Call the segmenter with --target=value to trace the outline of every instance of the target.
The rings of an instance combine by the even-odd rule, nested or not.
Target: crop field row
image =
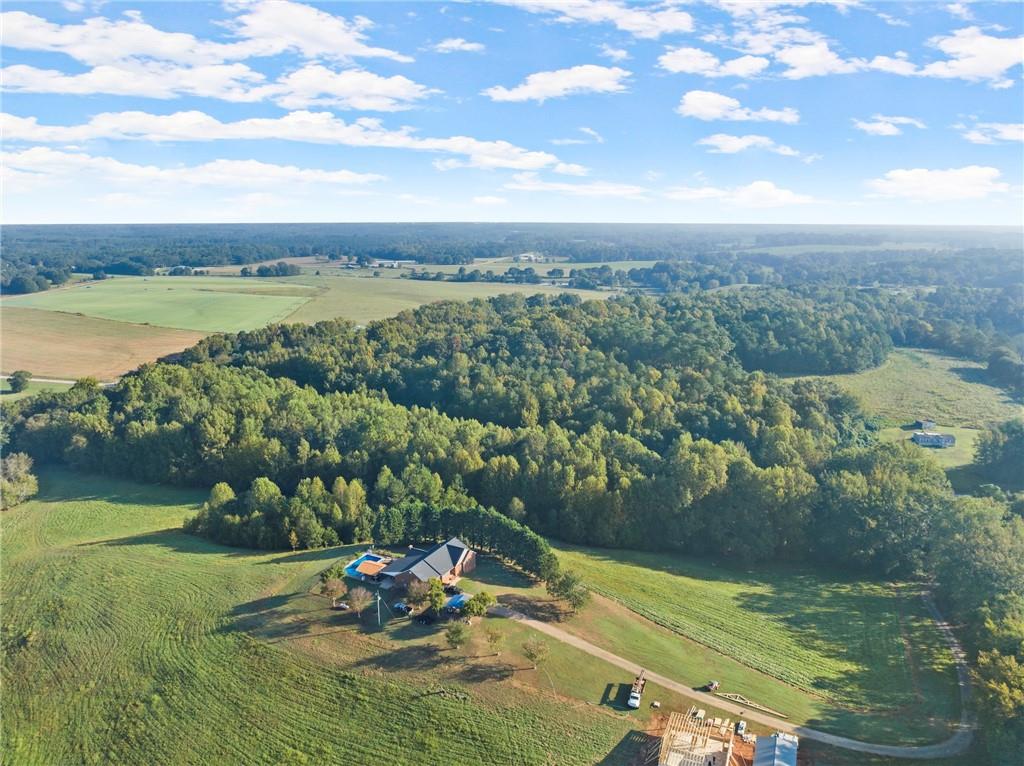
[[[951,656],[918,599],[889,584],[825,579],[807,572],[769,569],[755,575],[674,556],[623,551],[597,551],[565,547],[558,550],[565,565],[579,572],[599,592],[658,624],[843,709],[875,712],[925,706],[926,716],[948,721],[958,715]]]
[[[2,730],[6,761],[21,764],[86,763],[194,763],[241,762],[255,764],[354,762],[426,763],[450,760],[515,764],[548,763],[555,752],[559,763],[593,764],[613,750],[628,733],[629,723],[579,707],[517,704],[518,699],[438,693],[407,683],[402,675],[343,670],[256,639],[237,626],[240,618],[258,613],[263,605],[288,598],[281,590],[297,580],[312,577],[323,564],[318,555],[245,552],[209,544],[176,531],[183,518],[196,508],[197,494],[53,471],[42,474],[42,497],[2,515],[4,565],[2,573],[3,652]]]

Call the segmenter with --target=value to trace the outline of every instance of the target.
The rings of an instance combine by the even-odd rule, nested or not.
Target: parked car
[[[462,589],[457,586],[453,585],[448,585],[443,588],[446,595],[457,595],[463,593]]]
[[[416,620],[417,624],[428,625],[435,623],[435,617],[428,612],[423,612]]]
[[[342,611],[346,611],[350,609],[349,603],[342,602],[338,602],[332,605],[332,609]]]
[[[745,720],[739,720],[736,725],[736,734],[742,737],[746,732],[747,725]]]
[[[397,611],[407,615],[413,611],[413,607],[409,605],[403,601],[399,601],[394,603],[392,608]]]

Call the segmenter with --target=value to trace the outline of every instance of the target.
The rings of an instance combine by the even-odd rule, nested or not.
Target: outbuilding
[[[753,766],[796,766],[799,738],[795,735],[779,732],[769,736],[761,736],[757,737]]]

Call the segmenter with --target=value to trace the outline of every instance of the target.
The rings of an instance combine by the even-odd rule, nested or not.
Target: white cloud
[[[767,180],[759,180],[746,185],[728,189],[709,186],[693,187],[672,187],[664,194],[669,199],[688,202],[715,199],[737,207],[752,208],[767,208],[809,204],[815,201],[813,197],[782,188]]]
[[[385,77],[360,69],[332,70],[320,64],[310,64],[280,77],[276,82],[268,83],[261,74],[240,63],[183,67],[172,63],[128,61],[95,67],[87,72],[74,75],[22,65],[14,65],[0,70],[4,91],[84,95],[101,94],[167,99],[190,95],[236,102],[253,102],[272,100],[286,108],[299,108],[314,105],[329,105],[341,108],[374,111],[397,111],[411,108],[419,101],[440,91],[429,88],[400,75]]]
[[[876,16],[886,23],[887,25],[897,27],[910,27],[910,23],[903,19],[898,18],[883,12],[876,12]]]
[[[462,38],[447,38],[433,46],[433,51],[444,54],[458,52],[483,52],[485,48],[484,44],[476,42],[470,42]]]
[[[751,77],[759,73],[769,66],[770,62],[767,58],[746,55],[722,63],[715,55],[701,49],[688,47],[668,48],[658,59],[659,66],[671,72],[703,75],[707,77],[722,77],[726,76]]]
[[[503,205],[507,203],[507,199],[503,197],[492,195],[484,195],[480,196],[472,197],[472,202],[477,205],[492,206]]]
[[[600,47],[600,55],[617,63],[628,60],[632,57],[627,50],[620,48],[616,48],[611,46],[604,42]]]
[[[503,140],[487,141],[465,136],[434,138],[419,136],[409,127],[389,131],[378,119],[364,117],[348,123],[329,112],[296,111],[277,118],[253,118],[232,122],[222,122],[204,112],[188,111],[159,115],[138,111],[101,113],[83,124],[67,126],[40,125],[36,118],[0,114],[0,129],[6,141],[67,144],[99,139],[202,142],[224,140],[284,140],[318,144],[405,149],[460,156],[447,161],[449,167],[503,168],[521,170],[537,170],[545,168],[573,169],[552,153],[528,150]]]
[[[943,170],[915,169],[895,169],[887,172],[883,177],[866,181],[867,186],[883,197],[896,197],[929,202],[986,198],[991,195],[1007,191],[1010,185],[999,181],[1001,174],[997,168],[974,165]]]
[[[1011,87],[1012,82],[1007,76],[1008,70],[1024,65],[1024,36],[1013,38],[1003,38],[987,35],[977,26],[957,30],[950,36],[937,36],[930,39],[928,44],[948,55],[950,59],[931,63],[922,67],[917,73],[922,76],[941,78],[958,78],[970,81],[988,81],[992,87],[1001,88]]]
[[[854,126],[859,130],[877,136],[894,136],[903,134],[900,126],[907,125],[921,129],[925,129],[926,125],[918,119],[901,116],[888,116],[876,114],[869,121],[857,119],[853,119]]]
[[[639,186],[602,181],[597,181],[582,183],[550,182],[542,180],[536,173],[529,172],[515,174],[512,181],[504,185],[505,189],[520,191],[541,192],[556,192],[575,196],[596,197],[640,198],[648,191],[644,188]]]
[[[719,133],[704,138],[697,141],[697,145],[710,147],[711,153],[733,154],[756,148],[762,149],[785,156],[799,157],[801,153],[797,150],[785,145],[779,144],[767,136],[750,134],[741,136]]]
[[[685,93],[677,109],[678,114],[707,121],[715,120],[738,121],[772,121],[793,124],[799,122],[799,113],[795,108],[771,109],[765,108],[754,110],[742,106],[737,99],[710,91],[695,90]]]
[[[96,16],[75,24],[58,24],[22,11],[0,13],[0,22],[4,29],[4,45],[11,48],[62,53],[91,66],[136,60],[172,62],[192,66],[217,64],[259,56],[271,56],[291,52],[307,57],[346,60],[359,57],[380,57],[406,62],[413,60],[394,51],[367,45],[365,32],[373,25],[367,18],[357,17],[351,21],[304,4],[282,0],[258,0],[254,2],[232,2],[227,6],[240,14],[225,24],[237,39],[226,43],[202,40],[188,33],[162,31],[145,22],[140,11],[128,11],[118,21]]]
[[[963,137],[972,143],[979,144],[993,144],[1000,141],[1019,142],[1024,142],[1024,123],[976,123],[972,126],[959,125],[955,127],[961,130]]]
[[[567,145],[600,144],[604,144],[604,139],[599,132],[589,127],[580,127],[578,130],[586,136],[586,138],[567,138],[551,139],[550,143],[557,145]]]
[[[967,4],[963,2],[956,2],[945,5],[945,8],[950,14],[962,20],[969,21],[973,19],[973,15]]]
[[[693,18],[671,2],[655,6],[628,5],[616,0],[497,0],[503,4],[515,6],[534,13],[558,13],[557,21],[564,23],[610,23],[620,30],[640,38],[655,39],[664,34],[668,34],[693,31]]]
[[[347,109],[378,111],[395,111],[411,108],[418,101],[440,91],[428,88],[401,75],[383,77],[361,69],[334,71],[318,64],[310,64],[279,79],[270,93],[277,103],[287,109],[299,108],[315,105],[329,105]]]
[[[357,173],[349,170],[329,170],[272,164],[254,160],[232,160],[220,159],[198,165],[166,168],[124,162],[108,157],[56,150],[46,147],[33,147],[19,152],[3,152],[2,157],[4,171],[12,170],[18,180],[30,174],[36,182],[92,177],[106,181],[131,185],[161,183],[189,186],[208,186],[248,188],[270,184],[294,184],[363,185],[385,179],[382,175]]]
[[[517,86],[510,88],[495,86],[487,89],[482,92],[494,101],[505,102],[519,102],[533,100],[543,103],[547,99],[564,97],[570,95],[590,93],[616,93],[625,91],[627,86],[623,81],[631,75],[629,71],[616,67],[606,67],[595,65],[580,65],[565,69],[533,73]]]
[[[380,57],[402,62],[411,62],[411,58],[388,49],[366,45],[366,31],[373,27],[373,23],[365,17],[357,16],[350,21],[344,17],[334,15],[309,5],[288,0],[257,0],[253,2],[229,2],[229,6],[243,12],[226,26],[244,40],[246,49],[253,51],[250,55],[269,56],[287,52],[296,52],[309,59],[321,58],[346,60],[359,57]]]
[[[66,74],[60,71],[24,65],[11,65],[0,70],[3,91],[49,94],[91,95],[102,94],[167,99],[188,95],[238,102],[261,101],[269,92],[263,76],[242,63],[201,65],[190,67],[170,63],[126,61],[100,65],[80,74]]]
[[[791,79],[802,79],[807,77],[834,74],[844,74],[857,71],[864,67],[861,60],[844,60],[831,49],[826,41],[819,41],[812,44],[785,47],[775,53],[775,59],[789,67],[781,76]]]

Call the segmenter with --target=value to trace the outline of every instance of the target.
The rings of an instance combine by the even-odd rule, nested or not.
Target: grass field
[[[327,319],[342,317],[361,323],[383,318],[432,302],[444,300],[467,300],[511,293],[527,295],[574,292],[585,298],[606,298],[610,293],[590,291],[573,291],[544,285],[512,285],[485,283],[459,283],[377,278],[365,276],[319,276],[306,275],[279,280],[288,284],[303,285],[320,288],[320,292],[288,317],[287,321],[310,323]]]
[[[328,609],[322,598],[308,593],[318,571],[341,552],[258,553],[220,547],[181,533],[177,528],[201,497],[195,493],[48,470],[41,475],[41,497],[1,516],[3,567],[0,577],[3,621],[2,729],[5,763],[357,763],[624,764],[630,759],[643,724],[608,705],[557,696],[550,690],[573,689],[584,670],[590,679],[582,694],[601,697],[605,679],[620,681],[623,674],[589,666],[569,650],[555,647],[546,668],[528,671],[514,649],[523,638],[509,622],[507,650],[498,658],[477,658],[474,646],[456,653],[443,649],[438,634],[406,635],[412,623],[395,623],[391,633],[370,631]]]
[[[52,311],[13,307],[5,299],[0,311],[0,339],[2,346],[0,365],[5,374],[24,368],[36,376],[73,379],[89,376],[108,381],[144,363],[191,346],[203,337],[203,333],[119,322]]]
[[[0,402],[9,402],[18,400],[45,391],[57,391],[66,390],[71,386],[63,383],[48,383],[36,381],[30,381],[26,389],[18,393],[11,391],[8,379],[0,380]]]
[[[277,281],[256,279],[247,280],[212,277],[118,277],[111,279],[26,295],[4,298],[4,305],[79,314],[117,321],[207,332],[230,332],[252,329],[286,318],[313,296],[313,291],[301,285],[285,285]]]
[[[887,426],[897,427],[905,425],[920,417],[930,417],[941,427],[981,428],[989,423],[1020,416],[1024,411],[1024,407],[1000,389],[985,383],[983,364],[918,349],[896,349],[887,361],[877,368],[854,374],[827,377],[858,397],[867,412],[881,417]]]
[[[581,615],[581,630],[616,641],[613,650],[697,686],[716,676],[729,691],[736,691],[815,727],[873,741],[905,744],[935,742],[949,734],[947,722],[960,717],[952,658],[919,599],[909,587],[822,576],[800,569],[761,567],[754,573],[673,555],[624,551],[605,551],[559,546],[558,554],[564,565],[579,572],[595,590],[688,642],[674,641],[640,622],[631,625],[611,608]]]

